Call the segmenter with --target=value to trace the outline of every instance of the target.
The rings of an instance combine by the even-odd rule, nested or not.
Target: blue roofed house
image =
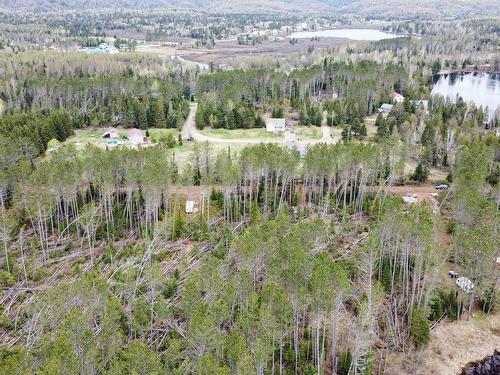
[[[88,54],[114,54],[119,52],[119,51],[116,47],[112,46],[110,46],[106,43],[102,43],[97,47],[88,47],[84,48],[84,52]]]

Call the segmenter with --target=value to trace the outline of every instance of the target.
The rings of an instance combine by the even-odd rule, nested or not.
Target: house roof
[[[284,127],[285,125],[285,119],[283,118],[269,118],[267,119],[266,120],[266,124],[269,124],[276,127]]]
[[[392,104],[382,104],[380,108],[380,109],[385,110],[390,110],[394,107],[393,106]]]
[[[402,95],[396,92],[393,92],[388,96],[393,97],[402,97]]]
[[[270,118],[266,119],[266,130],[269,131],[274,131],[279,130],[283,131],[285,128],[286,123],[284,118]]]

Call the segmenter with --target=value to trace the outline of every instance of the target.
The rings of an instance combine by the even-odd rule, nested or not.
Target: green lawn
[[[174,138],[177,141],[180,131],[176,129],[148,129],[149,134],[152,142],[158,142],[161,136],[168,135],[166,134],[171,134]]]
[[[322,130],[320,127],[312,126],[308,127],[306,126],[295,126],[294,129],[295,135],[296,133],[296,138],[300,140],[310,140],[321,139],[322,137]]]
[[[106,147],[106,142],[110,140],[102,138],[102,134],[108,129],[80,129],[75,131],[74,135],[68,138],[64,143],[68,144],[72,144],[78,147],[84,147],[88,144],[100,147]],[[124,142],[123,137],[127,137],[128,133],[127,129],[121,129],[115,130],[118,135],[117,141]]]
[[[186,142],[185,141],[182,146],[177,146],[171,150],[175,155],[175,159],[178,164],[179,168],[182,170],[188,162],[192,162],[192,158],[195,146],[197,143],[201,148],[201,143],[193,141]],[[214,155],[222,151],[231,151],[231,153],[237,153],[241,151],[247,145],[239,143],[224,143],[210,142],[210,152]]]
[[[225,139],[242,139],[246,138],[251,139],[266,139],[273,138],[273,134],[271,132],[267,132],[264,128],[259,128],[255,129],[231,129],[233,130],[225,129],[205,129],[200,132],[206,136]]]

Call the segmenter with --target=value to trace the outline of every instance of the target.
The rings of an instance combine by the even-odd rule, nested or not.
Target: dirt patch
[[[451,322],[443,321],[432,331],[430,343],[422,350],[417,352],[393,353],[388,354],[384,373],[390,375],[457,375],[461,373],[461,369],[470,362],[478,361],[493,354],[495,350],[500,350],[500,310],[492,315],[484,315],[476,312],[476,317],[470,321],[464,320]]]
[[[423,367],[415,375],[433,374],[448,375],[455,375],[460,373],[462,367],[470,362],[481,360],[495,351],[500,349],[500,314],[498,311],[493,315],[485,316],[481,314],[476,318],[470,321],[463,320],[454,322],[442,322],[432,333],[432,340],[422,354]]]

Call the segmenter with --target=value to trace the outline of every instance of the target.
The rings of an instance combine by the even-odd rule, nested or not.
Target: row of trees
[[[235,104],[231,101],[225,104],[216,101],[212,95],[205,95],[202,100],[197,110],[195,121],[197,128],[202,129],[206,126],[210,126],[214,128],[236,129],[247,128],[259,128],[265,126],[265,122],[255,109],[252,103],[245,101],[239,102]]]

